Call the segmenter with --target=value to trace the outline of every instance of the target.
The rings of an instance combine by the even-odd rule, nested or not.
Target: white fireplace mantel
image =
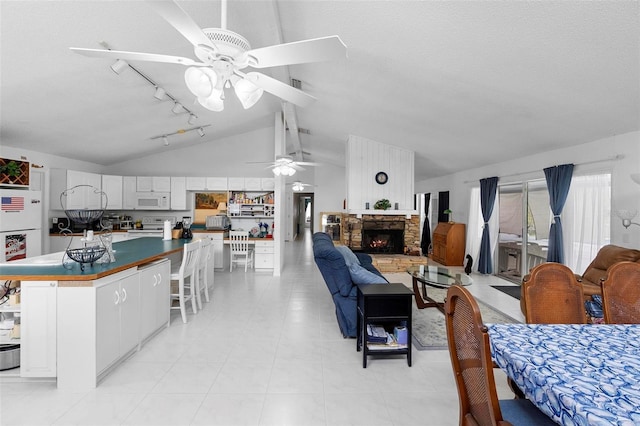
[[[412,215],[417,215],[419,214],[417,210],[382,210],[372,209],[374,210],[369,209],[359,210],[350,209],[347,213],[355,215],[360,219],[361,219],[363,215],[373,215],[404,216],[408,219],[410,219]]]

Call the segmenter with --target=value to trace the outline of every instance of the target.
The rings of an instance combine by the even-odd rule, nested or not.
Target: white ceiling
[[[640,3],[636,1],[469,1],[360,1],[280,0],[228,1],[228,28],[248,38],[253,48],[337,34],[348,47],[348,60],[260,70],[287,83],[287,75],[302,81],[302,88],[319,100],[308,108],[296,108],[298,126],[312,133],[299,135],[304,150],[312,153],[304,160],[343,164],[345,141],[352,134],[416,151],[416,180],[420,180],[640,129]],[[194,131],[172,139],[169,148],[149,138],[189,127],[186,114],[173,115],[170,103],[155,100],[153,87],[130,70],[118,76],[109,69],[111,61],[72,54],[68,47],[100,48],[103,40],[114,49],[194,57],[190,43],[142,1],[0,1],[0,6],[0,114],[1,125],[0,144],[108,165],[167,149],[202,143],[272,125],[274,114],[282,108],[279,99],[267,93],[251,110],[243,110],[231,91],[224,112],[211,112],[197,105],[184,83],[184,66],[145,62],[131,63],[197,114],[199,125],[210,124],[203,139]],[[200,27],[220,27],[219,1],[179,1]]]

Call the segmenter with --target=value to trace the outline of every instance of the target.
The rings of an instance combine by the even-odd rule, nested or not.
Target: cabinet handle
[[[158,278],[156,274],[154,274],[154,280],[153,287],[156,287],[158,283]]]
[[[156,284],[159,285],[161,283],[162,279],[162,276],[159,272],[157,276],[157,280]]]
[[[122,292],[122,303],[124,303],[125,302],[127,298],[127,294],[125,289],[123,287]]]
[[[49,287],[55,287],[56,285],[56,283],[55,282],[51,282],[49,285],[51,286]]]
[[[115,297],[114,300],[114,304],[117,305],[119,304],[120,300],[120,296],[117,290],[114,293]]]

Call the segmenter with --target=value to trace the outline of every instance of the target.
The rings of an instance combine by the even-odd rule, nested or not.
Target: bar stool
[[[201,249],[201,240],[196,240],[190,243],[186,243],[183,247],[183,258],[179,268],[171,271],[171,309],[179,309],[184,323],[187,323],[186,308],[186,302],[191,301],[193,313],[197,313],[196,299],[197,289],[197,271],[198,259]],[[174,300],[178,300],[178,306],[173,306]],[[185,294],[185,289],[189,289],[189,294]]]
[[[211,238],[204,238],[200,240],[201,242],[201,247],[196,270],[197,298],[198,308],[202,310],[202,303],[201,294],[204,290],[205,301],[210,302],[209,289],[209,263],[212,257],[212,247],[213,247]]]

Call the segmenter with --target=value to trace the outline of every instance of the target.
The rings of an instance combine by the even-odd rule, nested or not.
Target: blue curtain
[[[551,262],[564,263],[563,236],[562,225],[560,215],[565,204],[569,190],[574,166],[572,163],[563,165],[546,168],[544,170],[550,201],[550,207],[554,215],[549,234],[549,242],[547,258],[547,262]]]
[[[480,179],[480,189],[481,209],[484,221],[478,264],[478,272],[485,274],[492,274],[492,260],[490,242],[490,232],[488,222],[492,214],[496,196],[497,190],[498,177]]]
[[[429,222],[429,213],[430,193],[426,193],[428,194],[424,194],[424,207],[425,219],[422,231],[421,244],[422,254],[427,257],[429,247],[431,244],[431,234]]]

